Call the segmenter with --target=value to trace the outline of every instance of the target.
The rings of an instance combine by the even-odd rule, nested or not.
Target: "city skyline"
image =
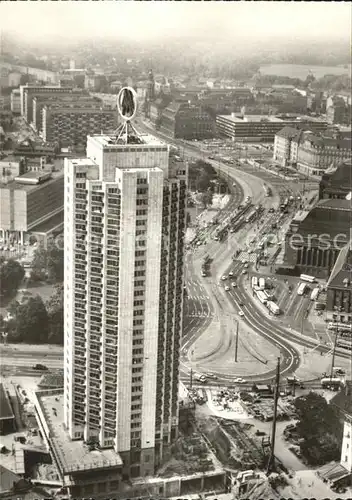
[[[231,40],[290,38],[315,38],[320,40],[332,38],[350,38],[351,14],[351,6],[347,3],[334,3],[324,2],[318,3],[240,2],[109,2],[29,2],[2,2],[0,6],[1,20],[0,29],[21,36],[25,33],[27,37],[49,43],[56,38],[67,39],[94,38],[99,36],[131,39],[135,41],[171,37],[191,36],[202,38],[222,37]],[[34,24],[28,23],[28,19],[36,20]]]

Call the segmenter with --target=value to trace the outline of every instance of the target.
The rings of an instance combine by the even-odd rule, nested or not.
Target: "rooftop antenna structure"
[[[135,116],[137,112],[137,95],[135,90],[131,87],[123,87],[120,91],[117,97],[117,109],[121,119],[122,119],[122,122],[115,132],[116,136],[116,143],[123,143],[127,144],[132,141],[129,140],[132,136],[139,137],[139,134],[131,122]]]

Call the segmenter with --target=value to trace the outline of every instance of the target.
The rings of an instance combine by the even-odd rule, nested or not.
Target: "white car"
[[[233,271],[230,271],[229,273],[229,277],[233,277],[234,274]]]
[[[226,275],[223,275],[221,279],[224,281],[228,278],[227,277]]]
[[[241,309],[238,314],[239,314],[240,317],[243,317],[244,315],[244,313]]]
[[[249,267],[249,263],[247,261],[244,265],[245,268],[247,269]]]
[[[242,378],[240,377],[235,380],[239,383],[243,383],[246,381]]]
[[[230,288],[227,284],[225,287],[225,291],[230,291]]]
[[[237,287],[237,283],[236,282],[232,282],[232,287],[235,288]]]
[[[247,270],[245,268],[242,272],[243,275],[247,274]]]

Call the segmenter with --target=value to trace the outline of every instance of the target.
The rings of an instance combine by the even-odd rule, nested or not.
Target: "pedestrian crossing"
[[[248,262],[255,263],[257,258],[257,255],[254,253],[250,253],[245,251],[241,251],[239,255],[236,258],[236,260],[238,260],[244,263],[244,262]]]
[[[188,314],[186,314],[187,318],[204,318],[213,317],[213,314],[209,311],[205,311],[207,312],[203,312]]]

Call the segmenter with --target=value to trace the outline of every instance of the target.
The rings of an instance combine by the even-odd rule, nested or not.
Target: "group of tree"
[[[64,272],[64,252],[60,241],[53,240],[49,240],[47,246],[40,245],[35,251],[32,263],[31,281],[47,281],[51,283],[63,282]]]
[[[6,298],[12,297],[16,294],[19,287],[25,275],[24,269],[20,263],[12,259],[6,261],[2,261],[0,265],[0,295]]]
[[[64,318],[63,307],[63,286],[61,284],[56,286],[54,292],[46,304],[39,295],[26,297],[21,302],[13,301],[8,309],[12,317],[9,321],[3,323],[3,327],[8,334],[8,338],[9,342],[19,342],[31,344],[41,344],[46,343],[63,345],[63,322]]]
[[[217,173],[210,163],[206,162],[202,160],[198,160],[195,162],[190,164],[189,173],[189,184],[191,188],[200,192],[206,192],[209,188],[213,191],[214,182],[218,177]]]
[[[310,392],[309,394],[296,398],[294,404],[298,418],[297,432],[302,440],[300,447],[302,455],[310,466],[322,465],[330,461],[339,460],[340,454],[341,443],[343,432],[343,425],[337,408],[327,402],[324,397],[314,392]]]

